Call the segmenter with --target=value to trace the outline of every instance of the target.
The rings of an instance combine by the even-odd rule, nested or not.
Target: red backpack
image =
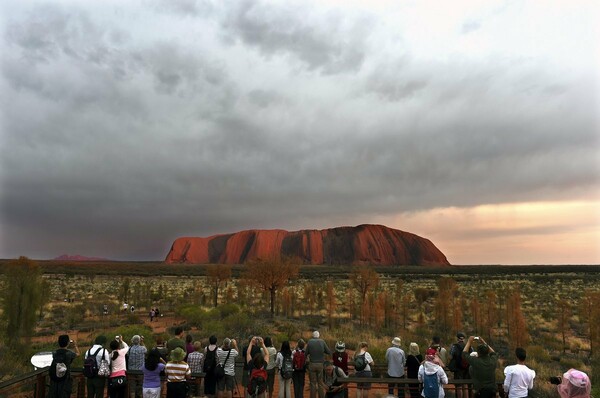
[[[297,350],[294,352],[293,359],[293,369],[296,371],[304,371],[306,366],[306,355],[304,351],[302,350]]]
[[[249,380],[247,389],[248,393],[253,397],[255,397],[265,392],[267,385],[267,373],[264,367],[259,368],[261,369],[252,369]]]

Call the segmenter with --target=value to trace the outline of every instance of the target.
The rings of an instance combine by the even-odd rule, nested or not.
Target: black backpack
[[[97,355],[103,347],[99,347],[93,355],[88,349],[88,354],[86,359],[84,360],[83,371],[84,376],[88,378],[93,378],[97,376],[99,368],[97,361]]]
[[[290,379],[292,376],[294,369],[292,357],[291,355],[283,355],[282,353],[283,358],[282,365],[280,372],[283,379]]]
[[[49,376],[52,381],[59,382],[66,380],[70,374],[70,370],[68,365],[67,350],[63,349],[59,349],[53,353],[52,357],[53,357],[49,370]]]
[[[450,355],[451,353],[451,359],[448,365],[448,369],[453,372],[456,372],[463,369],[469,369],[469,362],[462,357],[464,347],[457,343],[454,343],[451,347]]]
[[[356,356],[356,358],[354,360],[354,367],[356,371],[361,371],[365,369],[367,365],[367,360],[366,362],[365,354],[363,354]]]
[[[215,349],[211,351],[212,350],[207,349],[206,355],[203,366],[203,372],[206,374],[211,374],[215,371],[217,363],[217,358],[216,354],[217,348],[215,348]]]

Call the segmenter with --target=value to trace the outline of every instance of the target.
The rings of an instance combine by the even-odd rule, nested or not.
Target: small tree
[[[364,308],[367,302],[366,298],[368,292],[376,289],[379,284],[379,275],[371,266],[354,266],[349,276],[351,284],[356,288],[361,298],[361,324],[365,321]]]
[[[329,328],[332,329],[334,325],[333,324],[333,316],[337,306],[336,303],[335,290],[334,285],[332,281],[327,281],[326,289],[327,291],[327,312]]]
[[[569,323],[572,312],[571,305],[567,300],[560,298],[555,304],[558,311],[558,329],[560,330],[562,339],[563,353],[566,351],[566,333],[569,327]]]
[[[521,298],[520,291],[517,289],[509,294],[507,302],[507,306],[511,308],[511,314],[507,319],[507,323],[509,326],[509,340],[511,348],[513,349],[517,347],[524,347],[527,345],[529,338],[526,326],[525,318],[524,318],[521,307]]]
[[[438,292],[435,302],[435,312],[437,327],[443,334],[447,334],[453,325],[452,320],[454,314],[452,310],[456,293],[458,289],[458,285],[454,279],[446,277],[442,277],[437,280]]]
[[[218,302],[218,297],[221,286],[226,286],[227,282],[231,279],[232,273],[232,266],[225,264],[215,264],[207,266],[207,275],[209,283],[213,291],[213,306],[217,308]]]
[[[296,278],[299,273],[299,266],[295,264],[289,259],[282,261],[257,259],[246,264],[246,268],[242,277],[270,294],[270,311],[273,316],[275,312],[275,304],[276,292],[288,283],[292,279]]]
[[[23,339],[29,339],[32,334],[36,321],[36,315],[40,312],[40,308],[43,302],[43,298],[41,294],[43,290],[43,285],[42,272],[35,262],[26,257],[22,256],[18,258],[20,259],[9,262],[6,268],[6,282],[4,290],[2,293],[2,305],[3,313],[6,323],[6,342],[8,346],[14,349],[18,349],[22,347]]]

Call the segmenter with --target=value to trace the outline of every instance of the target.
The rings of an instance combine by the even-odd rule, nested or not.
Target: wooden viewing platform
[[[48,369],[46,368],[24,374],[7,381],[0,383],[0,398],[45,398],[49,384]],[[419,382],[414,379],[379,377],[365,378],[351,376],[345,379],[338,379],[342,383],[347,384],[351,394],[356,388],[357,383],[370,383],[374,392],[371,397],[387,396],[388,384],[399,384],[405,386],[405,397],[409,397],[409,390],[411,386],[419,386]],[[81,398],[86,398],[86,381],[81,368],[70,370],[73,381],[73,388],[72,397]],[[466,386],[469,391],[469,396],[473,395],[471,380],[451,380],[449,384],[444,386],[447,398],[455,396],[455,389],[459,386]],[[245,392],[241,384],[241,367],[236,370],[237,387],[233,392],[234,397],[243,398]],[[188,383],[192,385],[203,386],[204,373],[193,373],[192,378]],[[305,384],[304,396],[309,397],[309,381],[307,376]],[[505,398],[501,383],[498,383],[498,398]],[[142,371],[128,371],[128,376],[141,375]],[[278,377],[275,377],[275,392],[278,387]],[[162,390],[162,395],[166,397],[166,385]],[[166,383],[164,377],[162,382]]]

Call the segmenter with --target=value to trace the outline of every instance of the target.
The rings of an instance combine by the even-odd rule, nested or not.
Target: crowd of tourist
[[[166,385],[166,398],[206,397],[211,398],[233,398],[235,390],[238,397],[253,398],[273,398],[276,376],[279,385],[277,398],[304,398],[305,379],[308,372],[310,398],[344,398],[348,396],[347,384],[343,379],[351,376],[362,379],[356,381],[356,398],[368,398],[375,363],[367,342],[359,342],[353,356],[349,355],[343,341],[338,341],[333,352],[316,330],[307,342],[301,339],[296,342],[283,341],[278,350],[270,337],[251,336],[243,346],[239,347],[235,339],[226,338],[218,345],[216,336],[210,336],[206,347],[178,326],[167,343],[157,338],[155,349],[147,350],[143,336],[133,335],[130,346],[118,335],[105,348],[108,338],[99,335],[84,355],[84,374],[87,378],[87,398],[103,398],[107,389],[110,398],[125,398],[128,390],[131,398],[160,398]],[[441,398],[445,396],[444,387],[451,379],[454,384],[457,398],[470,398],[469,382],[476,398],[492,398],[497,396],[496,369],[498,365],[498,354],[484,339],[459,332],[449,350],[442,346],[440,339],[436,335],[421,356],[418,343],[410,342],[407,355],[402,348],[402,341],[398,336],[393,339],[385,353],[389,397]],[[80,354],[77,344],[65,334],[58,338],[59,349],[53,353],[53,360],[49,372],[50,378],[49,397],[57,398],[70,397],[71,391],[69,368],[74,358]],[[505,378],[501,388],[507,398],[527,398],[533,386],[536,373],[526,365],[526,350],[518,347],[515,351],[516,364],[504,368]],[[572,369],[556,380],[558,395],[562,398],[590,398],[590,380],[585,373]],[[238,357],[243,359],[243,371],[241,377],[243,393],[238,390],[235,362]],[[193,375],[202,379],[197,382],[191,382]],[[161,374],[166,375],[166,384],[161,381]],[[453,373],[450,380],[447,372]],[[415,380],[407,383],[403,379]]]

